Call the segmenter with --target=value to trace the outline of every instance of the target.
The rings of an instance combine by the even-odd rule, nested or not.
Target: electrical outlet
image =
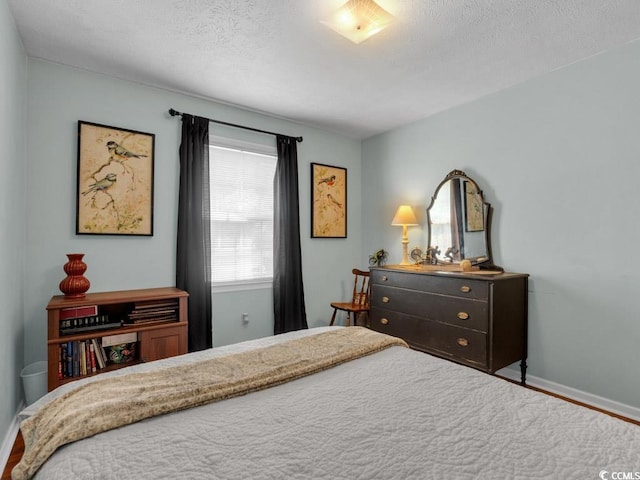
[[[247,313],[242,313],[242,322],[246,324],[247,323],[249,323],[249,314]]]

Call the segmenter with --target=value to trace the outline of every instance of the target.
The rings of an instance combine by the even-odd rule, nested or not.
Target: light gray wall
[[[370,139],[363,143],[363,233],[365,251],[383,247],[391,251],[391,263],[400,261],[401,229],[389,225],[395,209],[401,203],[412,204],[425,221],[424,209],[439,181],[453,168],[461,169],[477,180],[494,209],[493,240],[495,261],[507,270],[530,273],[529,374],[640,408],[640,385],[637,372],[640,361],[640,321],[637,300],[640,285],[639,254],[640,233],[638,189],[640,174],[640,43],[636,42],[611,52],[591,58],[491,96]],[[410,246],[425,246],[426,231],[421,227],[409,228]]]
[[[93,292],[175,285],[175,252],[179,166],[178,159],[180,119],[169,117],[167,110],[172,107],[177,110],[304,138],[298,145],[303,264],[308,320],[310,326],[326,325],[330,316],[329,302],[342,297],[342,284],[349,279],[351,264],[360,257],[366,265],[366,256],[361,254],[361,197],[360,182],[361,142],[293,123],[172,92],[143,86],[34,59],[29,59],[27,129],[28,188],[25,303],[26,361],[45,359],[46,325],[45,307],[51,296],[59,293],[57,285],[64,276],[62,269],[66,253],[81,252],[88,267],[86,274]],[[76,154],[76,132],[78,119],[156,134],[154,225],[154,237],[75,236]],[[309,171],[311,161],[347,167],[349,175],[349,236],[347,240],[310,240]],[[214,299],[214,343],[218,345],[262,336],[274,332],[270,290],[257,290],[236,294],[217,294]],[[240,130],[227,129],[224,133],[236,135],[244,140],[261,141]],[[250,323],[243,326],[241,314],[249,309]],[[260,136],[262,140],[275,142],[274,138]],[[211,131],[220,134],[222,129],[214,126]]]
[[[24,314],[23,301],[24,267],[25,253],[23,247],[25,236],[25,173],[24,169],[26,72],[27,60],[7,3],[3,0],[0,4],[0,144],[2,148],[0,155],[0,229],[0,304],[2,308],[0,319],[0,384],[2,388],[0,395],[0,445],[17,411],[22,394],[19,374],[23,366],[23,318]]]

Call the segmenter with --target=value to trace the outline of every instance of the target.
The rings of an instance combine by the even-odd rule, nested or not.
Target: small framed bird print
[[[473,232],[484,231],[484,207],[482,194],[474,183],[465,180],[463,183],[464,190],[465,224],[465,232]]]
[[[153,186],[155,134],[78,121],[77,205],[76,234],[127,235],[153,236]]]
[[[347,172],[345,168],[315,163],[311,163],[311,238],[347,238]]]

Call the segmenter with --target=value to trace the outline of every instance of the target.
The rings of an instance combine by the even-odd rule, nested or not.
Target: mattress
[[[272,388],[182,411],[151,418],[61,447],[37,472],[35,479],[281,479],[571,479],[598,478],[600,472],[640,472],[640,428],[609,416],[536,392],[469,368],[402,347],[393,347]],[[286,334],[127,368],[126,373],[222,356],[325,331],[321,328]],[[75,385],[68,384],[51,393],[22,413],[23,417],[31,415],[35,409]],[[104,375],[123,375],[122,370]]]

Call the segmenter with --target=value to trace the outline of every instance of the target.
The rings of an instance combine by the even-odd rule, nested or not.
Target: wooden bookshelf
[[[188,311],[188,292],[172,287],[92,293],[80,299],[70,299],[60,295],[52,297],[46,308],[48,316],[48,390],[50,391],[63,384],[103,372],[126,367],[136,363],[151,361],[187,353]],[[130,362],[115,364],[108,364],[102,369],[79,376],[59,378],[60,345],[70,342],[79,342],[132,332],[136,332],[136,357]],[[119,321],[123,324],[111,329],[72,332],[63,335],[60,328],[61,313],[70,309],[96,305],[99,314],[108,316],[111,321]],[[175,305],[175,316],[167,319],[166,312],[158,322],[146,317],[145,321],[140,323],[125,323],[131,321],[131,314],[140,304],[148,308],[156,301],[165,312],[167,303]]]

